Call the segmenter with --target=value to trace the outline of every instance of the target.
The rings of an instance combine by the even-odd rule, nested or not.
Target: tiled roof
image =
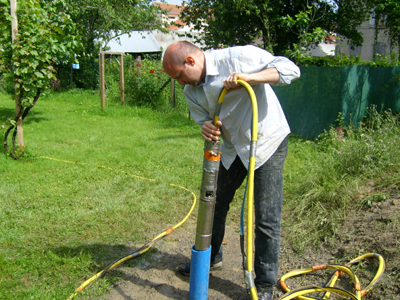
[[[181,5],[169,4],[158,2],[153,2],[153,3],[161,8],[161,9],[166,10],[171,13],[172,13],[181,14],[179,13],[183,10],[183,6]]]
[[[166,10],[168,11],[168,15],[175,17],[174,18],[179,17],[174,22],[179,25],[183,26],[186,24],[179,19],[180,14],[184,7],[183,5],[168,4],[159,2],[153,2],[155,6],[156,5],[159,6],[161,9]],[[165,29],[170,30],[175,30],[179,29],[179,27],[175,25],[171,24]]]
[[[165,29],[170,30],[175,30],[179,29],[179,27],[175,25],[172,24],[170,25]],[[184,23],[179,19],[173,22],[175,22],[175,23],[180,25],[183,26],[186,24]]]

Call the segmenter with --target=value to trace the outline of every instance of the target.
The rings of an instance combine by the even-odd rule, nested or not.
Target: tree
[[[93,89],[97,88],[98,82],[98,63],[94,61],[97,58],[99,50],[107,50],[101,49],[101,44],[106,44],[111,39],[120,35],[131,32],[135,30],[148,30],[159,29],[163,31],[165,26],[162,15],[166,13],[157,6],[152,4],[151,0],[64,0],[65,5],[59,4],[57,9],[60,11],[66,10],[75,24],[79,35],[82,36],[83,47],[75,54],[80,64],[80,70],[75,72],[72,83],[72,73],[71,66],[62,65],[58,66],[59,78],[64,87],[68,81],[77,88]],[[53,2],[50,0],[46,0],[48,3]]]
[[[18,0],[18,30],[12,43],[11,29],[10,2],[6,0],[0,0],[0,27],[1,31],[0,40],[2,47],[0,54],[0,62],[3,79],[6,83],[8,91],[15,92],[15,99],[21,106],[15,117],[8,119],[9,123],[4,139],[4,147],[14,159],[18,159],[23,150],[18,151],[15,139],[17,132],[16,121],[25,119],[29,112],[35,105],[43,91],[50,87],[50,81],[55,79],[55,73],[54,64],[68,61],[68,57],[73,58],[73,53],[80,45],[79,38],[76,34],[75,26],[68,14],[56,9],[56,4],[62,4],[61,0],[55,0],[51,3],[38,0]],[[12,132],[13,149],[8,146],[8,136]]]
[[[379,20],[382,16],[386,16],[386,26],[388,29],[387,31],[393,44],[397,44],[400,49],[400,3],[396,0],[383,0],[378,3],[374,10],[376,20]],[[398,54],[400,59],[400,51]]]
[[[151,30],[157,29],[164,30],[165,25],[161,15],[166,13],[157,6],[152,4],[152,0],[65,0],[66,4],[64,8],[76,25],[83,40],[83,52],[90,53],[96,52],[97,56],[98,46],[95,45],[100,41],[108,42],[111,39],[122,34],[130,32],[134,30],[142,30],[146,29]],[[45,0],[51,3],[52,0]]]
[[[316,8],[312,6],[308,6],[306,11],[300,12],[293,18],[289,16],[282,18],[282,25],[288,28],[294,28],[298,29],[298,39],[297,43],[292,43],[292,49],[287,49],[285,52],[285,56],[289,57],[295,61],[303,58],[309,56],[313,46],[317,46],[322,40],[328,39],[327,35],[325,31],[319,27],[313,28],[312,31],[310,30],[311,20],[313,20],[313,16]]]
[[[293,22],[289,27],[287,21],[288,16],[294,20],[299,17],[301,13],[306,13],[308,19],[307,26],[307,33],[313,34],[314,30],[320,28],[328,33],[335,32],[349,39],[352,44],[359,46],[362,42],[362,35],[358,31],[358,27],[367,17],[373,0],[333,0],[329,1],[321,0],[312,1],[308,0],[224,0],[220,1],[212,0],[191,0],[182,12],[181,19],[196,29],[204,32],[202,39],[208,48],[215,48],[221,44],[230,46],[250,43],[256,37],[260,38],[260,46],[278,55],[282,54],[289,49],[293,50],[293,45],[298,43],[304,36],[304,22]]]

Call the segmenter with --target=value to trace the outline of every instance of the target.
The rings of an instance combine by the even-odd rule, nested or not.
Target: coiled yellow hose
[[[337,293],[342,294],[351,299],[355,300],[359,300],[371,290],[378,282],[382,276],[385,268],[385,263],[383,257],[376,253],[369,253],[360,256],[343,265],[326,265],[314,266],[311,268],[296,270],[289,272],[281,277],[280,281],[281,288],[287,293],[279,300],[287,300],[295,298],[302,300],[314,300],[315,298],[303,296],[312,293],[319,292],[323,292],[325,293],[322,299],[328,299],[331,293]],[[316,286],[300,288],[290,291],[286,284],[285,280],[291,277],[302,275],[320,270],[324,270],[327,269],[333,269],[337,270],[328,282],[324,287],[314,287]],[[360,284],[359,280],[353,271],[350,266],[358,263],[368,258],[378,258],[379,264],[376,274],[366,288],[362,290]],[[348,274],[352,281],[354,286],[354,291],[352,292],[347,291],[334,287],[335,283],[342,273]]]

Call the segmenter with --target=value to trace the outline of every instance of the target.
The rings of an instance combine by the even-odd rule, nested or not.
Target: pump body
[[[192,249],[190,281],[189,300],[206,300],[208,297],[208,288],[211,253],[211,244],[213,221],[215,208],[218,174],[221,155],[220,151],[221,141],[205,141],[204,151],[203,168],[202,182],[199,205],[195,244]]]

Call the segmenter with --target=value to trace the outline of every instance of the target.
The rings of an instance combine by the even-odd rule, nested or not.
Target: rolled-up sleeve
[[[300,73],[300,68],[292,62],[292,61],[285,57],[278,57],[280,56],[276,57],[268,64],[267,68],[276,68],[280,75],[279,81],[275,84],[277,86],[281,86],[289,84],[293,81],[300,77],[301,71]]]

